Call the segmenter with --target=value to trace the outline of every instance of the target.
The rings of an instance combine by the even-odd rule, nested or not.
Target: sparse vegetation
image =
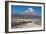
[[[14,21],[16,22],[12,22],[12,26],[16,26],[28,23],[32,23],[32,21],[28,21],[18,22]]]

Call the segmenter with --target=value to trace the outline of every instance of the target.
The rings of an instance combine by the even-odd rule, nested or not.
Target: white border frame
[[[44,22],[44,15],[43,17],[44,13],[44,5],[40,4],[33,4],[21,3],[15,3],[9,2],[9,9],[8,7],[9,11],[9,23],[8,21],[9,25],[8,24],[9,28],[8,26],[9,30],[7,31],[11,32],[18,31],[27,31],[32,30],[30,31],[35,30],[43,30],[44,28],[44,24],[43,26]],[[41,27],[39,28],[28,28],[16,29],[11,29],[11,5],[18,5],[29,6],[41,6],[42,8],[42,13],[41,22],[42,20]]]

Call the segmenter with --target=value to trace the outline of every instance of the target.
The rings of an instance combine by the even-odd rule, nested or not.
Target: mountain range
[[[32,8],[28,8],[27,10],[20,14],[15,14],[17,13],[12,14],[14,13],[11,14],[12,18],[20,18],[24,19],[27,18],[25,19],[36,18],[40,18],[42,16],[38,16],[34,11]]]

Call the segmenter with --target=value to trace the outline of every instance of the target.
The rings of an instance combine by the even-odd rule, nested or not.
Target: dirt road
[[[35,28],[40,27],[40,25],[33,23],[28,23],[26,24],[25,24],[17,26],[12,26],[12,28]]]

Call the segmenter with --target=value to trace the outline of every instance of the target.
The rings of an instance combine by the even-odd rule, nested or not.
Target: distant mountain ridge
[[[37,16],[27,15],[15,14],[10,15],[13,17],[11,18],[20,18],[25,19],[36,18],[40,18],[42,16]]]

